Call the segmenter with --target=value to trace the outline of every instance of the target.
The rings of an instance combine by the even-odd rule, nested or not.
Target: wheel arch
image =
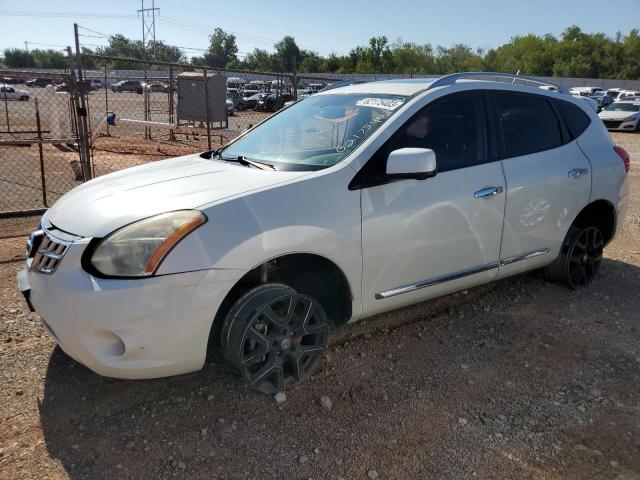
[[[613,204],[609,201],[605,199],[598,199],[590,203],[581,210],[571,224],[578,227],[596,226],[601,230],[604,240],[605,245],[609,243],[613,238],[615,234],[617,226],[617,219],[616,210]]]
[[[317,299],[325,309],[328,317],[335,328],[346,323],[353,315],[353,290],[345,273],[334,261],[320,254],[305,252],[296,252],[279,255],[263,261],[256,265],[240,278],[229,291],[220,305],[215,315],[208,340],[208,352],[214,351],[218,348],[220,334],[225,317],[229,310],[240,297],[249,290],[261,284],[270,283],[283,283],[289,285],[300,293],[304,293]]]

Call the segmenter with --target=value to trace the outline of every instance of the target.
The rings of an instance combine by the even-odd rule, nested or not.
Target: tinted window
[[[483,139],[482,100],[480,95],[457,95],[427,106],[400,128],[389,143],[388,152],[402,148],[429,148],[435,152],[439,172],[462,168],[480,163],[484,156]]]
[[[572,103],[560,100],[554,99],[553,102],[562,117],[572,137],[576,138],[582,134],[586,130],[590,123],[590,119],[586,113],[580,108]]]
[[[547,98],[542,96],[511,93],[496,93],[495,97],[497,102],[500,124],[502,128],[504,143],[504,154],[506,158],[529,154],[552,148],[562,143],[561,129],[557,118]]]

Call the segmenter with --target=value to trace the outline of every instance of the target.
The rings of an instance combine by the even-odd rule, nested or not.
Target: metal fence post
[[[4,94],[4,98],[5,110],[7,126],[7,132],[11,132],[10,124],[8,107],[7,98],[7,93],[5,89]]]
[[[206,121],[207,141],[208,146],[208,150],[212,150],[211,135],[210,109],[208,83],[207,70],[205,67],[203,70],[204,93],[205,99]],[[225,109],[226,112],[226,106]]]
[[[108,98],[107,77],[107,65],[105,60],[104,69],[104,82],[105,104],[105,118],[109,113]],[[109,128],[109,124],[108,123],[106,128],[107,136],[110,136]]]
[[[168,120],[170,124],[175,124],[174,117],[174,100],[173,96],[174,92],[173,77],[173,71],[172,67],[169,67],[169,75],[168,98]],[[170,131],[170,141],[175,141],[176,137],[175,136],[175,132],[172,128]]]
[[[42,189],[43,205],[48,208],[47,201],[46,189],[45,176],[45,171],[43,151],[42,136],[41,121],[39,109],[39,105],[38,98],[34,98],[35,106],[36,122],[37,130],[37,134],[39,142],[38,144],[39,156]]]
[[[79,147],[80,155],[85,181],[91,179],[92,175],[90,161],[89,134],[87,120],[88,111],[83,91],[80,87],[83,79],[82,70],[82,62],[79,39],[78,24],[74,22],[74,28],[76,52],[77,81],[71,88],[75,87],[73,95],[79,99],[79,106],[76,102],[79,132]]]

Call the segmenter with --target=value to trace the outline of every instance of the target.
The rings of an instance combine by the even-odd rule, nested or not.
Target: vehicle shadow
[[[316,406],[321,393],[351,381],[347,371],[327,368],[292,393],[296,400],[279,407],[272,398],[251,393],[231,368],[221,363],[207,365],[201,372],[165,379],[138,381],[124,381],[100,377],[68,357],[56,347],[51,356],[45,378],[44,392],[39,409],[45,444],[50,456],[60,461],[71,479],[155,478],[188,477],[208,478],[219,469],[221,478],[256,477],[243,470],[242,459],[246,452],[266,443],[274,462],[277,457],[297,462],[294,453],[281,453],[300,437],[282,430],[298,428]],[[601,276],[583,293],[554,288],[555,296],[539,295],[546,288],[544,280],[530,276],[517,277],[434,302],[429,302],[376,317],[366,324],[347,328],[347,334],[335,337],[338,342],[400,324],[399,317],[405,319],[405,323],[433,317],[424,327],[425,335],[442,338],[474,335],[474,317],[463,320],[449,311],[464,303],[480,301],[492,291],[492,312],[513,307],[512,286],[516,280],[532,295],[546,297],[544,302],[529,301],[528,309],[540,302],[540,309],[569,309],[577,296],[604,292],[611,295],[640,290],[640,268],[620,261],[604,259]],[[484,350],[482,360],[498,365],[510,362],[493,356],[522,356],[531,339],[512,324],[500,331],[502,348],[494,351]],[[422,382],[424,373],[414,370],[403,385],[392,375],[381,378],[379,388],[409,393]],[[438,365],[469,363],[465,353],[448,347],[440,340],[427,348],[441,350],[428,354],[441,356]],[[449,398],[459,396],[459,384],[447,385],[446,380],[433,395]],[[465,399],[473,409],[484,410],[485,395],[476,394]],[[357,356],[347,346],[329,355]],[[317,442],[330,439],[329,432],[314,431]],[[444,410],[451,408],[446,401],[430,400]],[[265,478],[278,471],[265,463]],[[381,355],[366,362],[374,363],[387,361]],[[519,395],[530,396],[525,387]],[[232,466],[236,470],[234,475],[227,474]],[[633,300],[640,309],[640,298]],[[558,306],[551,303],[559,297]],[[447,378],[441,371],[435,375]]]

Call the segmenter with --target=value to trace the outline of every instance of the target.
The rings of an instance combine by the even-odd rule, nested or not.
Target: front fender
[[[219,269],[250,270],[267,261],[287,254],[306,253],[322,256],[336,264],[342,271],[347,279],[354,298],[353,316],[359,316],[361,309],[361,283],[362,273],[360,191],[348,191],[347,185],[355,173],[349,167],[327,174],[314,176],[266,190],[250,193],[203,209],[209,220],[177,245],[160,266],[157,274],[165,274],[213,268]]]

